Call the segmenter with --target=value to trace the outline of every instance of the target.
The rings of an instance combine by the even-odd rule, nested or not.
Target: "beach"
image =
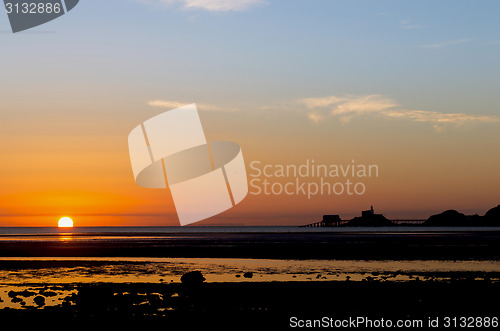
[[[477,318],[498,317],[500,288],[499,229],[424,229],[420,228],[374,229],[304,229],[294,227],[240,229],[226,228],[175,230],[168,228],[117,229],[41,230],[6,230],[0,233],[0,318],[20,322],[60,320],[84,323],[133,323],[182,327],[216,326],[221,329],[256,329],[264,325],[279,329],[288,329],[295,324],[308,320],[331,321],[358,317],[397,320],[421,320],[427,324],[429,318],[463,316]]]

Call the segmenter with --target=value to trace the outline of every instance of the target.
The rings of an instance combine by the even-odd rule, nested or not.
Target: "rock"
[[[36,295],[36,293],[32,291],[24,290],[20,292],[18,292],[18,295],[25,297],[30,297]]]
[[[37,296],[33,299],[35,304],[40,307],[45,305],[45,298],[42,296],[39,295]]]
[[[42,292],[39,294],[47,297],[52,297],[57,295],[57,293],[53,291],[43,291],[45,292]]]
[[[500,224],[500,205],[497,206],[487,211],[483,218],[486,225],[495,226],[499,226]]]
[[[12,303],[21,303],[24,301],[20,298],[18,297],[13,297],[11,300]]]
[[[190,286],[199,286],[206,280],[200,271],[192,271],[185,274],[181,277],[181,281],[183,285]]]
[[[21,291],[14,291],[12,290],[8,292],[8,296],[12,298],[19,296],[24,297],[30,297],[35,295],[36,293],[32,291],[25,290]]]
[[[375,214],[367,216],[356,217],[347,222],[346,226],[373,226],[377,227],[384,226],[394,226],[395,224],[391,221],[381,214]]]
[[[423,224],[425,226],[463,226],[468,225],[468,221],[467,217],[463,214],[455,210],[448,210],[439,214],[433,215],[428,218]]]

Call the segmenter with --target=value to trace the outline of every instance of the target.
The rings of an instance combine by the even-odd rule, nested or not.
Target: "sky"
[[[236,141],[242,148],[249,179],[264,180],[251,165],[302,165],[308,161],[328,165],[377,165],[378,177],[349,179],[364,183],[364,194],[265,194],[252,191],[238,206],[196,225],[298,225],[319,221],[323,214],[338,214],[347,220],[373,205],[376,211],[395,219],[422,219],[450,208],[468,214],[482,214],[499,203],[500,167],[500,26],[498,1],[312,0],[82,0],[69,14],[30,30],[12,34],[6,13],[0,12],[0,226],[55,226],[61,216],[71,216],[78,226],[179,225],[170,191],[143,188],[134,183],[127,143],[128,133],[142,121],[183,104],[197,103],[207,140]],[[273,175],[268,181],[284,185],[297,179]],[[318,182],[320,178],[300,178],[304,183]],[[326,178],[331,184],[348,178]]]

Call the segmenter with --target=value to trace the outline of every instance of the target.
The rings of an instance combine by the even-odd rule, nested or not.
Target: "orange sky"
[[[323,214],[340,214],[345,220],[371,207],[390,218],[420,219],[448,209],[481,214],[499,204],[500,170],[500,100],[499,96],[500,58],[498,3],[453,5],[447,2],[367,2],[362,3],[323,1],[312,6],[304,1],[262,2],[257,6],[184,8],[179,2],[170,6],[154,6],[143,1],[88,1],[63,17],[35,30],[17,34],[1,33],[0,64],[0,226],[55,226],[61,216],[71,216],[77,226],[179,225],[169,190],[145,189],[135,184],[128,155],[127,136],[136,125],[179,104],[197,103],[207,139],[239,143],[250,176],[250,163],[299,165],[310,159],[323,164],[377,164],[380,176],[365,180],[366,192],[360,196],[318,194],[309,199],[301,195],[248,195],[238,206],[198,224],[293,225],[318,221]],[[7,15],[0,15],[0,25],[8,28]],[[293,178],[273,178],[283,184]]]
[[[208,140],[228,140],[238,142],[242,148],[250,180],[257,173],[248,166],[256,159],[262,165],[302,165],[308,158],[318,164],[348,165],[355,159],[356,164],[377,164],[380,173],[377,178],[357,178],[366,185],[366,192],[363,196],[333,195],[314,195],[309,199],[302,195],[248,195],[245,200],[234,208],[198,224],[234,224],[257,225],[303,224],[317,220],[325,213],[338,213],[345,218],[354,217],[373,203],[376,210],[392,218],[424,218],[432,214],[452,207],[464,212],[481,214],[497,204],[495,196],[499,181],[500,159],[491,153],[498,144],[496,127],[472,128],[453,128],[441,134],[426,126],[405,124],[407,129],[402,131],[396,126],[400,124],[374,121],[368,124],[360,121],[347,125],[334,122],[319,125],[300,118],[303,114],[283,111],[258,114],[247,111],[234,112],[200,112]],[[3,144],[3,158],[0,167],[2,178],[2,203],[0,225],[5,226],[53,226],[61,216],[71,216],[78,226],[169,225],[179,224],[168,190],[141,188],[135,184],[130,165],[126,135],[132,127],[130,121],[114,123],[122,134],[102,135],[84,135],[74,122],[68,124],[67,132],[36,136],[38,128],[29,129],[29,135],[23,136],[23,129],[10,135],[8,144]],[[162,111],[144,105],[132,118],[138,122]],[[290,182],[296,178],[266,178],[271,182]],[[318,178],[306,178],[305,181],[318,181]],[[330,182],[346,180],[327,178]],[[75,132],[71,133],[71,125],[75,125]]]

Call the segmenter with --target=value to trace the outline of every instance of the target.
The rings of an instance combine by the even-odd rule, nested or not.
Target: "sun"
[[[67,217],[62,217],[58,222],[58,227],[67,228],[73,227],[73,220],[71,218]]]

